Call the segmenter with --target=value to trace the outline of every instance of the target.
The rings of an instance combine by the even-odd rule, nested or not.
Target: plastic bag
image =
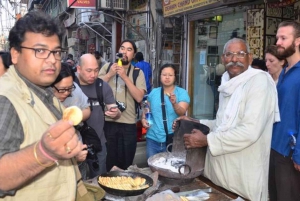
[[[166,190],[166,191],[161,192],[154,195],[147,199],[146,201],[181,201],[180,197],[178,196],[170,190]]]

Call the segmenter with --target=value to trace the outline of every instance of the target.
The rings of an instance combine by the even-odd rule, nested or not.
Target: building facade
[[[183,26],[180,49],[176,42],[167,46],[171,46],[170,50],[171,60],[176,60],[178,51],[180,54],[179,66],[180,72],[181,85],[187,89],[191,97],[191,102],[189,111],[189,115],[201,119],[214,119],[218,108],[219,96],[217,89],[221,82],[221,76],[225,72],[225,68],[221,61],[221,57],[225,43],[230,39],[236,37],[245,39],[249,45],[254,58],[264,58],[264,52],[265,46],[276,44],[276,33],[278,24],[284,20],[299,20],[299,7],[300,3],[292,0],[286,1],[276,1],[274,0],[265,2],[260,0],[247,1],[239,0],[214,0],[206,1],[200,0],[196,1],[177,0],[173,1],[163,0],[164,17],[169,19],[169,21],[175,21],[179,19],[183,21]]]

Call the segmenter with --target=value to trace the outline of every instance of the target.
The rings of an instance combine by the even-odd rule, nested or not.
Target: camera
[[[116,56],[118,58],[122,58],[123,56],[123,54],[121,53],[117,53]]]
[[[97,157],[94,146],[93,144],[89,144],[88,146],[87,144],[87,149],[88,153],[87,158],[88,158],[92,159],[97,158]]]
[[[88,159],[92,160],[92,167],[95,169],[93,170],[98,170],[99,168],[98,157],[97,157],[95,149],[93,144],[89,144],[88,146],[87,144],[87,149],[88,153],[87,158]]]
[[[116,101],[116,105],[117,105],[119,110],[122,112],[126,110],[126,106],[124,102]]]

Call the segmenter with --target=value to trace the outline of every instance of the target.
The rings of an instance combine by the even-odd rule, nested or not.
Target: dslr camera
[[[95,171],[97,171],[99,168],[98,157],[97,157],[95,149],[93,144],[89,144],[88,146],[87,144],[87,150],[88,152],[87,159],[90,159],[92,162],[92,166]]]
[[[89,144],[88,146],[87,144],[87,149],[88,153],[87,158],[92,159],[98,158],[97,157],[96,152],[93,144]]]
[[[126,110],[126,106],[124,102],[116,101],[116,105],[117,105],[119,110],[122,112]]]

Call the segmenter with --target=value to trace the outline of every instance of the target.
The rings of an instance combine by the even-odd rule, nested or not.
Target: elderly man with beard
[[[99,72],[99,77],[108,83],[112,89],[116,100],[121,108],[122,113],[120,119],[112,119],[106,116],[104,130],[107,141],[107,170],[109,171],[113,166],[117,166],[123,169],[127,169],[132,164],[137,146],[136,129],[136,113],[135,102],[141,102],[146,91],[146,84],[143,71],[135,68],[131,63],[131,62],[134,57],[137,50],[135,43],[130,40],[124,40],[121,44],[119,51],[123,55],[122,60],[122,65],[117,63],[112,64],[108,71],[109,64],[104,65]],[[133,78],[133,72],[139,72],[135,84]]]
[[[184,134],[184,140],[185,145],[188,149],[208,146],[205,163],[204,175],[216,184],[245,198],[253,201],[268,200],[268,175],[270,148],[273,123],[279,120],[276,87],[274,82],[268,73],[257,69],[251,68],[252,56],[245,41],[241,39],[234,38],[230,40],[225,44],[222,57],[222,60],[226,67],[226,71],[223,75],[221,84],[219,88],[220,96],[220,106],[215,120],[200,120],[201,123],[210,127],[210,133],[206,136],[201,131],[194,129],[191,134]],[[188,119],[192,121],[199,121],[188,117],[179,117],[182,119]]]
[[[288,65],[284,67],[279,77],[277,87],[281,122],[279,122],[274,124],[271,148],[269,185],[270,199],[272,201],[294,201],[300,199],[300,134],[299,136],[300,128],[300,78],[300,53],[299,49],[300,43],[300,24],[294,21],[284,21],[279,24],[277,35],[277,46],[279,55],[286,58]]]

